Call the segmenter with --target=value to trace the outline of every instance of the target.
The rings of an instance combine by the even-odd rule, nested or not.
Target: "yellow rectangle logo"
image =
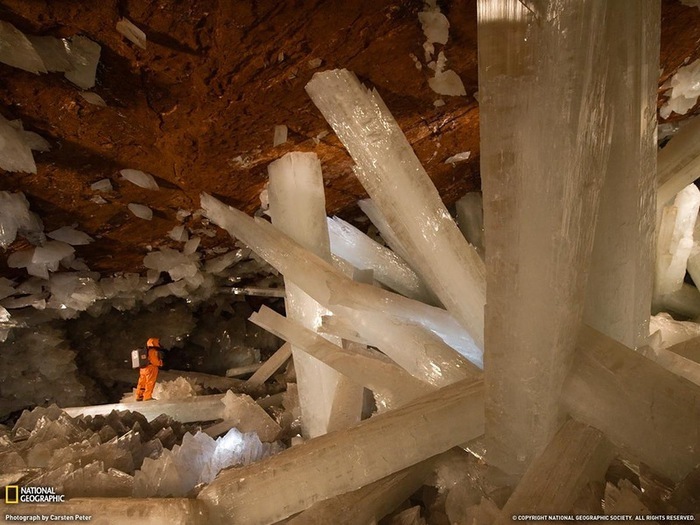
[[[19,489],[17,485],[13,486],[5,486],[5,504],[17,504],[19,501]]]

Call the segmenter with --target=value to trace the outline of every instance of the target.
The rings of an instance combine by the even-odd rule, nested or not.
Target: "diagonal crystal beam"
[[[383,408],[395,408],[435,389],[414,378],[395,364],[339,347],[315,333],[263,306],[258,312],[251,315],[250,321],[294,345],[316,359],[331,367],[357,384],[369,389],[377,395]]]
[[[677,482],[690,472],[700,461],[700,387],[693,383],[666,370],[647,358],[585,325],[579,334],[573,366],[563,391],[562,404],[572,417],[601,431],[614,443],[633,457],[649,465],[652,469]]]
[[[365,269],[372,269],[375,279],[389,288],[407,297],[433,305],[439,304],[430,291],[410,266],[391,250],[381,245],[348,223],[337,217],[328,217],[328,227],[332,252],[358,268]]]
[[[533,461],[502,510],[502,516],[497,525],[512,523],[514,514],[553,514],[560,513],[565,509],[571,509],[585,486],[590,482],[596,482],[603,478],[608,467],[615,454],[615,448],[600,431],[571,419],[563,425],[543,452]]]
[[[267,459],[245,467],[221,472],[215,480],[200,492],[198,499],[205,503],[214,520],[225,524],[233,520],[250,525],[260,525],[274,523],[309,507],[314,503],[360,488],[475,438],[483,433],[483,385],[480,381],[474,382],[464,381],[441,389],[420,398],[402,407],[371,418],[346,431],[329,433],[284,451]]]
[[[255,220],[246,214],[224,204],[208,194],[201,194],[201,204],[207,217],[235,238],[240,239],[277,270],[315,300],[330,309],[339,306],[380,313],[419,324],[439,335],[441,339],[465,356],[480,354],[480,350],[468,332],[446,311],[367,284],[352,281],[326,261],[305,249],[263,220]]]
[[[355,173],[406,249],[410,264],[414,267],[446,308],[471,334],[478,346],[482,346],[485,293],[485,272],[483,262],[473,248],[469,246],[445,207],[434,185],[393,117],[376,90],[367,90],[352,72],[345,70],[333,70],[316,73],[306,87],[307,92],[345,146],[355,162]]]

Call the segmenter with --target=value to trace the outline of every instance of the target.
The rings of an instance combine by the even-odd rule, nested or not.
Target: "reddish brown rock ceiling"
[[[321,58],[321,68],[347,68],[379,90],[448,204],[479,185],[478,106],[472,94],[477,91],[476,0],[439,1],[452,26],[445,50],[449,66],[460,75],[468,93],[467,97],[441,97],[427,87],[428,68],[418,71],[410,54],[422,57],[423,35],[417,17],[422,1],[273,0],[255,1],[152,0],[91,2],[0,0],[0,19],[10,21],[25,33],[57,36],[86,35],[103,46],[94,90],[108,103],[107,109],[88,104],[79,94],[79,90],[59,74],[35,75],[0,64],[0,111],[7,119],[21,118],[26,129],[38,132],[52,143],[52,151],[35,155],[38,174],[3,173],[0,177],[0,190],[23,191],[49,230],[74,223],[98,239],[90,246],[78,247],[78,255],[85,257],[92,268],[103,271],[140,270],[145,248],[173,244],[165,234],[178,223],[175,214],[178,209],[196,210],[200,191],[207,191],[250,213],[259,207],[258,195],[266,180],[266,164],[290,150],[317,151],[324,167],[328,211],[350,217],[358,215],[355,202],[366,195],[350,171],[351,160],[331,131],[317,146],[312,138],[330,129],[303,90],[314,71],[308,61]],[[663,3],[661,79],[662,83],[686,61],[700,57],[700,11],[671,0]],[[144,190],[117,178],[121,168],[139,169],[154,174],[162,190]],[[123,15],[136,24],[149,37],[146,51],[125,40],[114,27]],[[90,183],[109,177],[115,187],[102,206],[91,201]],[[130,201],[152,206],[155,218],[148,223],[134,217],[125,207]],[[273,127],[279,123],[289,126],[288,143],[272,148]],[[471,150],[471,161],[454,166],[443,163],[450,155]],[[216,239],[203,239],[203,246],[230,241],[221,233]],[[432,103],[441,98],[447,103],[437,109]]]

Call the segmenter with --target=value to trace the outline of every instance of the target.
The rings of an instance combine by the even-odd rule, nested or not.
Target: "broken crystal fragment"
[[[671,90],[669,98],[664,105],[660,108],[659,113],[662,118],[668,118],[672,112],[681,115],[685,114],[695,106],[700,95],[700,58],[688,65],[680,67],[671,79],[670,84]]]
[[[458,153],[448,158],[443,162],[446,164],[452,164],[453,166],[457,163],[467,161],[471,155],[470,151]]]
[[[188,233],[183,225],[176,225],[168,234],[168,236],[175,241],[180,242],[187,242],[188,238]]]
[[[15,239],[18,233],[24,236],[33,243],[40,243],[44,241],[43,225],[38,216],[29,210],[30,206],[24,194],[20,192],[14,193],[2,191],[0,194],[0,247],[7,248]]]
[[[146,34],[136,26],[129,20],[123,17],[116,25],[117,31],[134,44],[142,49],[146,49]]]
[[[485,272],[483,262],[467,243],[444,206],[436,189],[398,125],[376,90],[368,92],[354,74],[344,69],[315,73],[306,90],[356,162],[355,173],[411,255],[409,262],[438,297],[452,315],[465,327],[479,347],[483,347],[483,326],[485,295]],[[431,257],[435,252],[440,254],[439,258]]]
[[[153,216],[152,210],[147,206],[141,204],[133,203],[128,203],[128,209],[137,217],[146,220],[151,220]]]
[[[99,60],[101,49],[100,45],[86,37],[82,36],[74,36],[64,40],[70,63],[70,67],[65,73],[65,77],[71,82],[84,89],[91,89],[95,84],[96,71]]]
[[[440,12],[439,8],[425,10],[418,13],[418,19],[421,24],[423,32],[426,38],[427,42],[432,43],[446,44],[449,36],[449,22],[445,15]]]
[[[272,442],[276,440],[281,431],[280,426],[266,413],[264,409],[249,396],[244,394],[238,394],[228,391],[222,399],[225,408],[222,416],[225,422],[229,422],[242,433],[255,433],[262,442]]]
[[[34,161],[30,146],[22,132],[14,126],[0,114],[0,169],[15,172],[36,173],[36,165]]]
[[[92,92],[84,91],[79,93],[81,97],[89,103],[101,107],[108,107],[105,101],[99,94]]]
[[[70,62],[64,40],[50,36],[37,36],[29,35],[27,37],[40,57],[46,69],[50,72],[66,72],[70,67]]]
[[[86,245],[94,241],[94,239],[88,235],[75,229],[72,227],[64,226],[47,234],[47,237],[75,246],[78,245]]]
[[[153,176],[142,171],[133,169],[122,169],[120,172],[123,178],[136,185],[146,189],[158,190],[159,187]]]
[[[273,147],[275,147],[285,143],[287,140],[288,129],[286,125],[276,125],[274,128]]]
[[[41,58],[32,44],[23,33],[8,22],[4,21],[0,21],[0,62],[35,74],[48,72]]]

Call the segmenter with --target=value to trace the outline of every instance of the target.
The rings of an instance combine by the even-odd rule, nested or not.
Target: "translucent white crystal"
[[[383,408],[395,408],[433,390],[424,383],[415,379],[391,362],[384,362],[369,355],[347,350],[324,339],[318,335],[263,306],[258,313],[254,313],[250,318],[252,322],[270,331],[346,376],[354,382],[374,392],[381,401]]]
[[[153,216],[153,212],[152,212],[151,208],[145,205],[134,203],[129,203],[128,208],[136,217],[147,220],[151,220]]]
[[[180,399],[190,397],[197,395],[197,392],[192,383],[183,377],[179,377],[172,381],[158,381],[153,391],[153,398],[160,400]]]
[[[684,188],[696,180],[700,169],[700,125],[700,118],[690,119],[686,126],[682,127],[666,146],[658,152],[658,189],[657,206],[659,210],[667,204]]]
[[[37,264],[44,264],[48,266],[49,270],[54,271],[57,269],[60,261],[72,255],[75,250],[71,245],[61,241],[54,240],[46,242],[44,245],[35,248],[32,257],[32,263]]]
[[[649,332],[652,336],[658,332],[658,336],[653,339],[652,347],[659,349],[665,349],[677,344],[694,338],[700,335],[700,324],[688,321],[676,321],[668,313],[660,313],[651,317],[649,327]]]
[[[27,37],[10,23],[4,21],[0,21],[0,62],[37,74],[48,72],[42,60],[34,47]]]
[[[288,129],[286,125],[276,125],[274,128],[273,147],[283,144],[287,141],[287,137]]]
[[[592,250],[600,194],[609,155],[613,126],[612,109],[629,102],[609,88],[622,67],[612,60],[619,55],[610,51],[618,40],[627,37],[614,30],[613,14],[621,15],[636,2],[554,4],[542,2],[543,13],[516,0],[478,1],[480,151],[487,264],[486,367],[488,461],[509,472],[522,474],[528,463],[542,451],[561,424],[560,392],[569,369],[583,312],[585,281]],[[628,25],[635,38],[647,38],[639,19]]]
[[[95,84],[95,80],[97,65],[99,61],[101,46],[88,38],[83,36],[75,36],[65,39],[68,56],[70,63],[70,67],[65,73],[65,77],[71,82],[84,89],[91,89]]]
[[[102,179],[90,185],[90,189],[94,191],[103,191],[107,192],[113,190],[113,187],[109,179]]]
[[[697,446],[700,427],[697,412],[700,407],[700,387],[668,371],[636,352],[588,327],[584,327],[579,335],[571,373],[563,389],[562,404],[573,418],[598,429],[624,450],[662,475],[675,480],[682,479],[700,460],[700,450]]]
[[[47,237],[75,246],[78,245],[86,245],[95,240],[85,233],[79,231],[72,227],[64,226],[47,234]]]
[[[269,211],[273,224],[307,249],[325,260],[330,260],[330,244],[325,212],[325,197],[320,161],[315,153],[292,152],[268,165],[269,181]],[[331,429],[345,428],[361,420],[362,388],[353,384],[333,369],[293,346],[293,353],[301,407],[304,436],[313,437],[326,433]],[[285,274],[286,306],[289,317],[299,321],[307,328],[315,330],[320,326],[321,316],[327,312],[316,300],[308,295],[290,276]]]
[[[81,97],[89,103],[96,106],[103,107],[108,107],[105,101],[99,94],[92,92],[84,91],[79,93]]]
[[[167,235],[172,239],[178,242],[186,242],[188,239],[188,233],[183,225],[176,225]]]
[[[438,54],[434,77],[428,79],[429,87],[435,92],[441,95],[450,96],[466,96],[466,90],[462,81],[458,74],[454,71],[450,69],[445,70],[446,60],[442,51]]]
[[[70,62],[64,41],[65,40],[50,36],[40,36],[28,35],[27,37],[40,57],[46,69],[50,72],[64,72],[70,68]]]
[[[568,420],[557,433],[539,457],[533,461],[504,507],[502,511],[505,516],[521,513],[534,514],[553,514],[562,512],[562,509],[571,509],[585,486],[591,482],[596,482],[603,478],[615,453],[614,447],[601,432],[596,429],[573,420]]]
[[[470,192],[456,202],[457,223],[464,236],[469,243],[476,248],[483,257],[484,251],[483,201],[481,192]]]
[[[234,465],[247,465],[276,452],[279,447],[275,445],[262,444],[255,434],[244,434],[232,428],[224,437],[215,440],[202,432],[195,434],[186,433],[181,445],[173,447],[172,451],[164,450],[162,455],[155,460],[149,458],[145,459],[141,469],[134,474],[134,496],[185,496],[200,482],[208,483],[213,480],[221,469]]]
[[[446,44],[449,36],[449,20],[440,12],[439,8],[435,9],[425,10],[418,13],[418,18],[421,24],[423,32],[428,42],[433,43]]]
[[[656,257],[656,271],[654,287],[654,292],[657,297],[674,292],[680,288],[686,272],[687,261],[693,246],[693,233],[700,206],[700,191],[693,183],[679,193],[674,200],[673,204],[664,208],[661,217],[661,222],[657,228],[658,234]]]
[[[462,354],[480,356],[481,352],[467,332],[445,311],[366,284],[353,281],[322,259],[304,249],[265,221],[253,219],[244,213],[225,205],[207,194],[202,194],[201,201],[207,215],[217,224],[264,256],[266,260],[309,295],[327,308],[344,307],[389,315],[418,324],[434,332],[454,348],[459,348]],[[457,234],[465,242],[458,230]]]
[[[117,31],[130,41],[142,49],[146,49],[146,36],[144,32],[137,27],[129,20],[123,17],[116,25]]]
[[[17,129],[0,114],[0,168],[7,171],[31,173],[36,173],[36,167],[31,150],[30,145],[25,138],[21,130]]]
[[[656,139],[656,114],[658,75],[653,66],[659,55],[659,8],[657,3],[629,2],[626,8],[611,12],[611,26],[620,28],[618,36],[610,43],[608,53],[615,59],[612,69],[630,74],[609,76],[607,91],[615,102],[610,154],[601,195],[590,269],[587,283],[584,322],[631,347],[640,346],[646,338],[652,290],[649,285],[654,272],[653,253],[654,229],[657,144]]]
[[[328,218],[328,226],[330,237],[331,249],[334,254],[346,260],[358,268],[371,268],[374,272],[374,277],[380,282],[392,289],[408,297],[428,303],[435,304],[436,300],[431,293],[407,263],[390,250],[376,242],[348,223],[337,217]]]
[[[660,108],[660,115],[664,118],[668,118],[672,112],[682,115],[687,113],[696,103],[699,96],[700,98],[700,58],[688,65],[679,68],[670,81],[671,90],[669,100]]]
[[[243,259],[249,251],[245,250],[239,249],[217,257],[207,260],[204,266],[205,271],[209,273],[216,274],[222,272],[231,266],[237,263]]]
[[[291,356],[292,352],[292,348],[289,343],[285,343],[268,359],[263,364],[246,382],[244,387],[245,391],[255,390],[271,377],[279,369],[286,363]]]
[[[402,243],[382,213],[374,202],[370,199],[364,199],[357,202],[361,209],[380,233],[383,240],[398,256],[410,265],[412,265],[409,250]]]
[[[22,192],[12,193],[0,191],[0,247],[6,248],[16,239],[17,232],[26,237],[32,242],[42,242],[43,238],[43,224],[36,214],[32,213],[29,209],[29,203]]]
[[[485,272],[483,263],[476,252],[470,248],[443,204],[437,191],[390,112],[376,91],[368,92],[354,75],[346,70],[318,72],[307,85],[306,90],[356,162],[355,173],[411,255],[408,261],[431,288],[445,306],[469,332],[478,346],[483,345],[483,323],[485,296]]]
[[[483,432],[483,388],[481,384],[458,383],[424,396],[404,407],[378,415],[342,432],[336,432],[291,448],[261,462],[239,469],[223,472],[199,494],[199,499],[205,502],[213,520],[227,522],[233,519],[248,523],[274,523],[306,508],[319,501],[360,488],[476,437]],[[352,450],[352,460],[344,462],[340,469],[337,450]]]
[[[159,187],[153,176],[142,171],[133,169],[122,169],[120,172],[123,178],[136,185],[143,188],[155,190],[159,190]]]
[[[246,433],[254,433],[264,442],[272,442],[276,440],[281,431],[280,427],[267,413],[264,409],[249,396],[244,394],[238,394],[228,391],[222,400],[225,408],[222,416],[224,420],[232,423],[239,432]]]
[[[47,304],[47,308],[63,309],[64,308],[71,308],[78,311],[84,311],[102,295],[101,289],[95,280],[89,277],[83,277],[76,273],[68,272],[62,272],[51,275],[49,283],[51,292],[51,297]]]
[[[194,254],[196,252],[201,240],[200,237],[192,237],[186,242],[183,248],[183,254],[188,255]]]
[[[448,158],[443,162],[446,164],[452,164],[453,166],[457,163],[467,161],[471,155],[470,150],[465,152],[461,152],[454,155]]]
[[[318,58],[314,58],[308,62],[309,69],[314,69],[320,67],[322,63],[322,59]]]

